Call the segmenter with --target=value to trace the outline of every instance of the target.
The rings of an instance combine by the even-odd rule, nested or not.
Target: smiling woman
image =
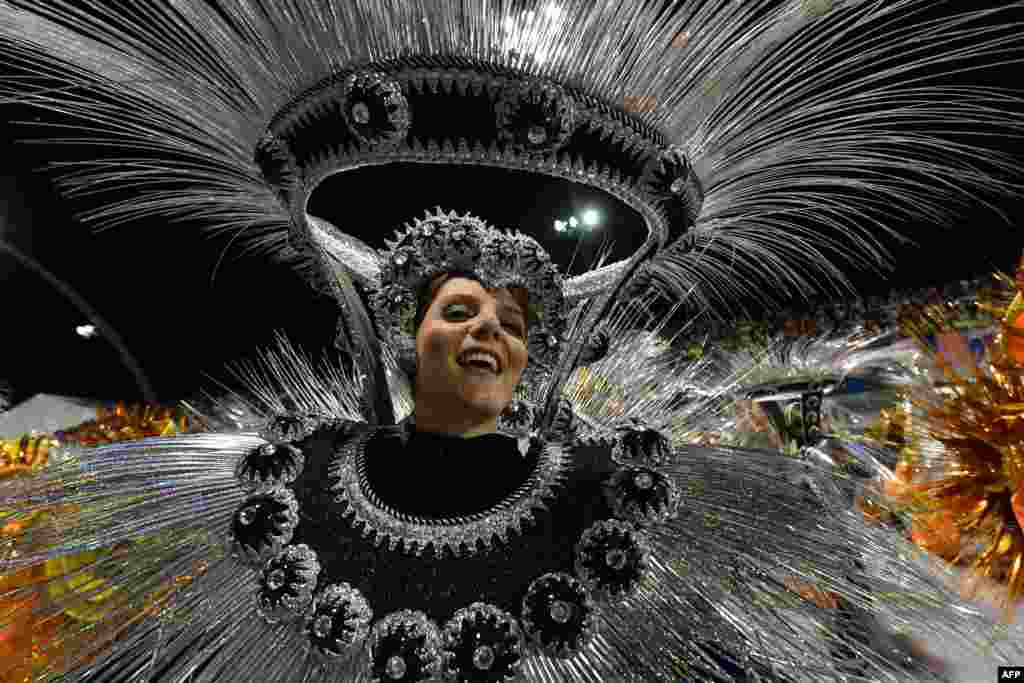
[[[435,278],[428,290],[434,293],[417,331],[416,420],[418,430],[467,436],[495,432],[499,415],[508,407],[528,361],[526,316],[527,296],[524,290],[517,288],[518,297],[507,289],[488,290],[475,280],[460,276],[446,276]]]
[[[11,538],[19,552],[3,556],[4,573],[113,545],[86,568],[116,583],[98,623],[67,622],[44,649],[65,669],[37,673],[83,681],[469,682],[748,681],[942,680],[942,674],[879,625],[920,625],[951,637],[953,653],[979,648],[992,623],[949,596],[901,552],[904,543],[843,510],[837,471],[811,458],[670,443],[662,394],[679,386],[657,362],[623,342],[647,293],[714,306],[777,287],[792,293],[841,279],[840,260],[877,264],[891,214],[935,222],[952,195],[965,200],[979,187],[1010,191],[1008,155],[962,141],[955,132],[970,127],[982,141],[1023,129],[1018,98],[988,88],[949,85],[947,75],[1020,60],[1018,24],[1000,10],[953,10],[962,3],[921,0],[806,2],[802,0],[565,2],[556,13],[517,2],[449,0],[219,0],[207,2],[0,0],[0,61],[27,70],[24,78],[0,79],[0,95],[75,119],[69,136],[96,154],[66,176],[67,189],[104,199],[88,216],[100,226],[199,218],[252,251],[295,262],[341,309],[343,337],[360,379],[298,371],[294,356],[275,360],[277,382],[253,387],[256,416],[242,428],[113,446],[60,460],[31,482],[0,486],[12,522],[55,503],[75,510],[74,523],[51,519]],[[479,181],[491,181],[492,203],[527,217],[536,195],[490,171],[592,189],[607,219],[602,233],[630,246],[587,272],[572,270],[573,241],[551,234],[569,253],[554,260],[535,237],[550,232],[550,215],[505,233],[475,217],[440,211],[410,225],[378,252],[399,196],[425,191],[424,205],[480,202]],[[626,390],[605,413],[578,411],[564,390],[577,368],[604,363],[627,369]],[[74,608],[43,581],[23,588],[38,597],[40,619]],[[403,420],[393,400],[404,370],[416,375],[416,411]],[[463,179],[442,196],[416,180],[455,167]],[[627,240],[612,199],[636,214],[643,237]],[[1024,660],[1024,637],[992,648],[1002,664]],[[895,586],[935,598],[929,603],[875,599]],[[340,184],[319,193],[338,213],[321,213],[311,196],[332,179]],[[376,182],[368,191],[344,183],[361,177]],[[290,300],[275,292],[260,309]]]

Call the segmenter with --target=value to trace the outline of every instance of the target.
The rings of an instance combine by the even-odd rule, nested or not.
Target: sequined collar
[[[400,548],[405,552],[420,556],[429,544],[439,557],[447,547],[453,555],[474,554],[492,546],[495,537],[506,543],[510,530],[521,534],[523,522],[533,520],[533,509],[546,509],[545,501],[555,497],[555,488],[563,482],[567,471],[569,456],[557,445],[535,441],[533,447],[538,449],[536,464],[526,481],[512,493],[482,512],[460,517],[429,519],[408,515],[385,504],[372,489],[367,478],[367,445],[381,430],[369,430],[348,440],[339,448],[330,467],[330,487],[337,503],[344,505],[343,517],[353,517],[353,526],[361,526],[364,535],[373,538],[378,545],[387,542],[390,549]]]

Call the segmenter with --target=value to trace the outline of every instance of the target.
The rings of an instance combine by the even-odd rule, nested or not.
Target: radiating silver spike
[[[491,76],[485,82],[486,93],[491,100],[497,100],[505,86],[505,80],[499,77]]]
[[[440,74],[435,71],[430,71],[426,76],[425,81],[430,93],[436,94],[438,93],[440,84]]]
[[[455,83],[455,76],[449,71],[441,72],[439,80],[440,82],[442,92],[447,95],[451,95],[453,91],[453,87]]]

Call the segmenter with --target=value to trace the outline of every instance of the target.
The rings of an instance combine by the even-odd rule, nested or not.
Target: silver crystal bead
[[[351,109],[351,114],[354,121],[359,124],[367,124],[370,120],[370,108],[363,102],[356,102]]]
[[[270,589],[275,591],[283,587],[286,581],[286,576],[284,571],[280,569],[275,569],[267,576],[267,585]]]
[[[395,264],[399,266],[403,266],[407,263],[408,259],[407,254],[397,254],[394,258]]]
[[[476,668],[482,671],[489,670],[493,665],[496,658],[493,648],[487,645],[483,645],[475,649],[473,657],[473,663]]]
[[[239,523],[243,526],[247,526],[253,523],[255,519],[256,510],[251,507],[246,507],[239,512],[238,517]]]
[[[465,234],[464,230],[455,230],[451,235],[453,240],[460,240],[464,238]]]
[[[605,561],[608,566],[613,569],[618,570],[622,569],[625,565],[627,561],[627,555],[622,549],[613,549],[608,551],[605,556]]]
[[[315,619],[312,630],[315,635],[320,638],[327,638],[332,631],[333,625],[331,617],[327,615],[321,615]]]
[[[554,335],[548,335],[546,343],[548,347],[552,348],[556,347],[558,343],[558,338]]]
[[[634,479],[634,483],[637,488],[644,490],[652,488],[654,484],[654,479],[650,472],[640,472]]]
[[[535,125],[530,127],[527,136],[530,143],[535,145],[544,143],[547,138],[547,132],[543,126]]]
[[[423,227],[422,230],[423,235],[429,237],[433,235],[434,229],[433,225],[428,224]]]
[[[405,661],[401,656],[395,655],[389,658],[386,665],[386,672],[389,677],[394,680],[398,680],[404,677],[407,671],[407,666]]]
[[[260,454],[264,456],[270,456],[275,453],[276,447],[272,444],[268,443],[263,445],[260,449]]]
[[[564,601],[558,600],[553,603],[550,608],[549,611],[550,616],[555,622],[564,624],[569,621],[572,615],[572,606]]]
[[[672,182],[670,186],[670,190],[673,194],[680,195],[684,192],[686,185],[686,179],[681,177],[676,179]]]

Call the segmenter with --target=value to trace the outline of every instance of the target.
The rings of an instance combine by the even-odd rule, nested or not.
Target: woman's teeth
[[[470,366],[489,370],[498,375],[498,362],[492,355],[482,352],[470,352],[459,356],[459,364],[462,366]]]

